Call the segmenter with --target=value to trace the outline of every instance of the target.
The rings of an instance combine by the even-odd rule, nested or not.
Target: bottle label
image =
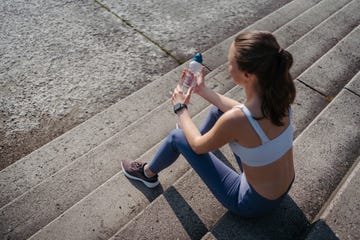
[[[195,81],[194,82],[195,78],[194,73],[192,73],[189,69],[186,73],[185,78],[183,82],[183,85],[187,87],[189,87],[193,86],[193,84]]]

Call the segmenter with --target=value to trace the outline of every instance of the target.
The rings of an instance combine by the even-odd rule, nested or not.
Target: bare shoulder
[[[247,128],[250,127],[249,123],[246,116],[241,109],[236,108],[232,108],[224,113],[219,120],[219,124],[224,126],[231,131],[236,132],[238,133]]]
[[[232,129],[235,133],[235,138],[238,143],[245,147],[255,147],[259,145],[261,143],[257,134],[251,125],[247,117],[243,111],[238,108],[234,108],[229,111],[229,117],[233,118],[234,122],[232,126]]]
[[[246,116],[242,110],[238,108],[232,108],[223,115],[228,121],[236,123],[238,125],[242,125],[248,121]]]

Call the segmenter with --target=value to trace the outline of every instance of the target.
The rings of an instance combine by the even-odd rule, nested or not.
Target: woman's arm
[[[187,109],[185,108],[177,112],[179,118],[179,122],[187,140],[191,146],[192,150],[198,154],[206,153],[215,150],[232,141],[235,139],[235,130],[238,125],[238,111],[229,111],[223,114],[210,131],[208,131],[205,135],[201,135],[201,134],[196,126],[193,122]],[[174,91],[172,100],[173,104],[180,103],[188,103],[190,99],[191,87],[186,95],[183,94],[179,85]]]
[[[240,104],[241,103],[237,101],[220,94],[210,89],[205,86],[204,70],[204,66],[201,72],[197,79],[197,87],[195,87],[194,92],[201,96],[203,98],[217,107],[223,112],[225,112],[229,110],[235,106]]]
[[[178,112],[179,120],[180,124],[187,140],[190,146],[195,153],[201,154],[216,150],[228,143],[236,139],[235,133],[234,129],[237,129],[238,123],[234,111],[229,111],[223,114],[215,124],[206,134],[202,135],[201,134],[191,118],[186,108]]]
[[[225,96],[218,93],[210,89],[205,86],[203,86],[197,91],[198,95],[199,95],[214,105],[218,108],[223,112],[226,112],[231,109],[235,106],[240,104],[241,103],[237,101]]]

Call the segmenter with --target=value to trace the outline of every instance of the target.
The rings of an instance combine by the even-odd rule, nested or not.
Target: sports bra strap
[[[252,116],[251,112],[248,109],[243,103],[242,105],[238,105],[234,107],[242,109],[253,128],[256,132],[260,138],[262,143],[263,144],[269,141],[269,139],[264,132],[258,123]]]

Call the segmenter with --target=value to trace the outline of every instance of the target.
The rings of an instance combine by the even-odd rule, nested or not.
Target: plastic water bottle
[[[187,92],[190,87],[195,87],[197,83],[196,81],[197,77],[201,72],[202,66],[202,61],[203,61],[201,53],[197,53],[193,58],[193,60],[189,63],[189,67],[187,72],[186,73],[182,82],[182,88],[184,93],[188,93]]]

